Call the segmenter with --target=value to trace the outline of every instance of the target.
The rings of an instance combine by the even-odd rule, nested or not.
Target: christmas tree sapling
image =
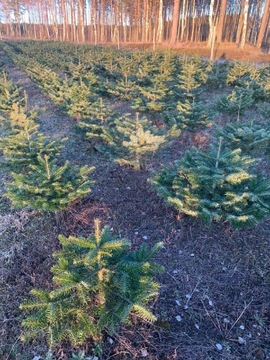
[[[14,206],[20,208],[28,206],[32,209],[43,211],[49,211],[54,212],[63,210],[74,201],[80,199],[86,195],[91,191],[88,175],[93,169],[86,166],[79,169],[72,166],[68,161],[62,166],[56,165],[56,159],[50,160],[50,156],[46,155],[38,155],[35,163],[29,164],[27,173],[11,173],[13,181],[7,184],[7,190],[6,195],[10,200]]]
[[[179,136],[179,130],[174,126],[169,129],[161,130],[155,126],[152,125],[149,120],[145,118],[139,119],[138,113],[136,113],[136,117],[130,117],[130,114],[126,114],[115,121],[115,126],[110,128],[105,137],[108,143],[107,150],[114,159],[121,165],[127,165],[132,166],[135,170],[139,170],[143,168],[145,161],[149,155],[155,153],[160,147],[165,145],[174,137]]]
[[[223,146],[222,138],[220,138],[219,144],[211,146],[209,152],[201,152],[199,149],[195,148],[187,152],[181,160],[176,162],[173,168],[164,168],[155,178],[151,180],[158,192],[166,201],[180,212],[195,217],[202,219],[205,223],[209,224],[213,221],[219,222],[224,221],[238,227],[246,225],[254,225],[260,220],[270,215],[270,181],[263,175],[257,175],[252,172],[251,167],[255,160],[242,155],[240,149],[236,149],[232,150]]]
[[[219,136],[223,137],[225,143],[230,147],[234,149],[241,148],[242,152],[247,154],[258,153],[258,152],[263,153],[269,148],[270,142],[270,129],[267,124],[263,125],[252,121],[241,123],[239,122],[227,124],[224,128],[218,128],[217,132]]]
[[[36,108],[27,112],[25,108],[19,107],[16,103],[12,107],[12,111],[9,112],[8,120],[9,130],[7,136],[0,138],[0,150],[2,150],[4,157],[4,166],[8,167],[17,172],[25,172],[30,164],[37,164],[37,155],[48,155],[55,156],[59,154],[64,140],[59,140],[59,139],[51,141],[38,131],[39,126],[35,121],[38,112]]]
[[[78,123],[79,127],[86,132],[86,136],[90,139],[103,139],[104,131],[112,125],[114,117],[114,113],[107,103],[105,103],[101,97],[90,105],[89,104],[88,110],[88,114],[87,118],[81,119]]]
[[[35,300],[26,302],[21,305],[21,309],[33,312],[22,322],[25,329],[22,339],[26,341],[30,338],[35,338],[40,333],[45,332],[48,344],[51,351],[54,346],[64,340],[70,340],[73,346],[82,344],[91,337],[95,342],[100,342],[102,338],[102,332],[104,328],[112,334],[116,332],[120,324],[125,322],[133,314],[146,321],[155,322],[156,318],[148,308],[147,303],[158,295],[159,284],[154,281],[154,276],[162,268],[151,262],[152,258],[161,247],[160,242],[150,250],[144,245],[136,251],[130,251],[130,242],[125,239],[120,239],[113,237],[108,226],[100,230],[100,221],[95,219],[95,233],[87,238],[79,238],[72,236],[67,238],[62,235],[58,236],[62,246],[62,250],[54,254],[58,262],[52,269],[55,289],[51,291],[35,289],[31,292]]]

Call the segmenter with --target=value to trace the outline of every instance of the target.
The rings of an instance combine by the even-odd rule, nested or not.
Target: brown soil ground
[[[265,221],[253,229],[235,230],[224,224],[214,224],[210,227],[206,227],[198,221],[185,217],[179,218],[156,194],[147,180],[151,175],[150,169],[160,169],[160,162],[170,164],[191,146],[191,137],[184,133],[167,149],[151,159],[146,170],[139,172],[117,166],[93,150],[88,142],[83,140],[74,127],[74,120],[61,112],[26,74],[17,68],[2,51],[0,57],[4,62],[12,80],[24,88],[28,92],[30,108],[36,105],[45,109],[39,118],[42,131],[49,136],[69,137],[62,158],[80,166],[87,164],[96,166],[92,193],[68,211],[56,222],[54,216],[49,214],[41,215],[28,210],[14,211],[3,197],[0,202],[1,237],[0,252],[0,286],[1,290],[0,327],[0,360],[31,360],[36,356],[44,357],[46,350],[45,339],[41,337],[31,343],[23,344],[19,341],[20,327],[23,316],[17,306],[28,297],[29,291],[34,287],[50,287],[50,268],[53,263],[52,252],[60,247],[56,236],[61,233],[66,234],[87,235],[92,232],[94,218],[99,217],[104,225],[109,225],[115,234],[130,239],[135,248],[146,241],[151,246],[162,239],[165,246],[156,259],[165,269],[158,279],[161,284],[160,296],[151,306],[158,319],[155,324],[147,324],[136,321],[124,327],[110,340],[108,335],[104,333],[104,350],[99,360],[147,359],[152,360],[257,360],[270,359],[270,221]],[[66,360],[73,350],[67,343],[55,349],[55,359]],[[90,340],[83,348],[87,354],[91,354],[93,345]],[[1,192],[7,176],[1,171]],[[115,103],[116,110],[121,111],[123,104]],[[222,123],[227,121],[225,116],[215,120]],[[222,344],[222,350],[217,349],[216,344]]]

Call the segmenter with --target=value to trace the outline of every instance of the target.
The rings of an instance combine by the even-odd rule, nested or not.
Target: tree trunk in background
[[[237,30],[236,43],[239,47],[240,44],[240,41],[243,28],[244,16],[244,12],[245,4],[246,0],[242,0],[241,5],[241,9],[239,17]]]
[[[101,10],[101,15],[100,19],[101,17],[100,32],[100,39],[101,43],[103,43],[107,40],[105,34],[105,1],[103,0],[101,2],[101,7],[100,12]]]
[[[62,17],[63,25],[62,32],[63,30],[62,36],[62,40],[65,41],[67,40],[67,17],[66,8],[66,4],[65,0],[61,0],[61,7]]]
[[[78,40],[81,42],[85,42],[85,28],[84,30],[85,22],[85,7],[84,0],[79,0],[78,5],[78,28],[79,28],[77,32],[79,32],[78,36]]]
[[[179,16],[180,0],[174,0],[173,13],[172,21],[172,25],[170,39],[170,44],[175,44],[177,40],[178,26],[179,20]]]
[[[192,41],[196,40],[194,39],[195,27],[195,19],[196,15],[195,10],[196,9],[195,6],[195,0],[193,0],[192,11],[191,15],[192,19],[192,28],[190,40]]]
[[[208,47],[211,47],[214,40],[216,39],[213,39],[214,35],[214,27],[215,25],[213,20],[214,10],[214,6],[215,0],[211,0],[209,12],[209,30],[208,43]]]
[[[241,36],[240,48],[244,48],[246,42],[247,26],[248,16],[249,4],[249,0],[246,0],[245,3],[244,8],[243,21],[242,38]]]
[[[261,47],[264,37],[266,30],[267,25],[269,20],[270,8],[270,0],[266,0],[265,7],[264,6],[263,16],[261,22],[261,24],[259,32],[257,39],[256,47],[259,48]]]
[[[157,41],[158,43],[162,43],[163,41],[163,34],[164,30],[163,21],[163,0],[159,0],[159,8],[158,17],[157,34]]]
[[[213,30],[216,25],[216,38],[219,43],[226,41],[235,42],[241,47],[248,43],[260,48],[269,31],[268,25],[270,20],[270,0],[142,0],[0,0],[1,14],[1,30],[4,35],[42,39],[49,38],[53,40],[105,43],[112,42],[119,45],[121,41],[128,42],[137,42],[148,43],[153,42],[154,48],[157,43],[168,41],[172,46],[179,41],[206,41],[209,47],[213,44]],[[23,23],[21,19],[25,19],[24,8],[27,12],[27,22]]]
[[[227,0],[221,0],[221,4],[220,11],[219,19],[218,21],[216,34],[217,38],[217,42],[222,42],[223,38],[223,31],[226,14],[227,4]]]
[[[187,9],[187,0],[182,0],[182,11],[181,26],[181,30],[180,41],[183,41],[184,39],[185,30],[187,25],[188,12],[186,11]]]

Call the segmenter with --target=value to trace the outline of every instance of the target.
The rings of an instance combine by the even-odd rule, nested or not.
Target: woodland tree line
[[[198,42],[207,41],[209,47],[214,40],[219,43],[224,42],[236,43],[240,47],[244,47],[246,43],[253,45],[259,48],[263,46],[269,46],[270,0],[136,0],[0,0],[0,32],[2,36],[13,36],[34,39],[49,39],[63,41],[101,43],[112,43],[117,44],[130,42],[135,43],[167,43],[172,46],[180,42]]]

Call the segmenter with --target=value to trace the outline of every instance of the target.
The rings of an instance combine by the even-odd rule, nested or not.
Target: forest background
[[[247,45],[269,52],[270,24],[270,0],[136,0],[0,0],[0,32],[1,36],[42,40],[71,41],[81,43],[87,42],[95,44],[114,44],[120,46],[120,44],[152,44],[154,49],[161,44],[172,47],[182,44],[203,43],[210,47],[215,43],[216,45],[233,44],[242,49]]]

